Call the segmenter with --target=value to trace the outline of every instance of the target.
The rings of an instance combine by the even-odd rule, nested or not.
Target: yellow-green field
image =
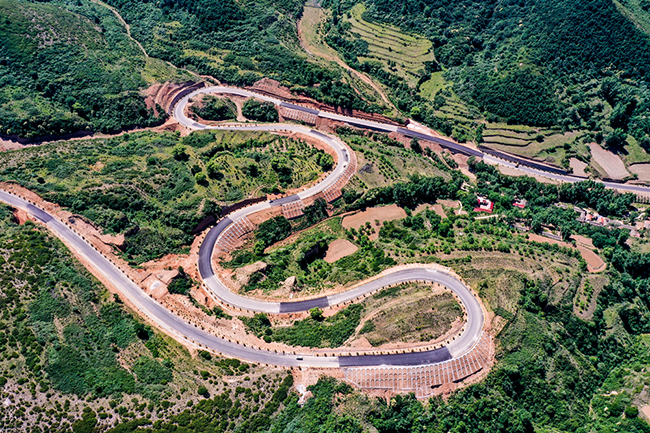
[[[445,80],[443,76],[444,72],[442,71],[431,74],[431,78],[427,81],[423,82],[420,86],[420,92],[421,96],[432,101],[438,91],[448,87],[451,87],[451,83]]]
[[[361,18],[366,6],[358,3],[350,12],[347,20],[352,26],[350,32],[368,42],[370,54],[368,58],[360,58],[359,61],[378,60],[383,64],[386,69],[408,80],[410,84],[415,85],[424,68],[424,62],[435,60],[431,41],[425,38],[405,33],[393,26],[371,23]]]
[[[177,69],[166,62],[162,60],[150,57],[145,58],[145,67],[141,73],[142,77],[147,83],[152,84],[157,82],[172,81],[179,81],[191,79],[191,75],[183,70]]]
[[[573,142],[580,133],[576,131],[564,133],[552,129],[528,127],[523,125],[509,125],[500,123],[498,124],[487,124],[483,134],[484,145],[491,148],[525,157],[547,162],[547,163],[559,165],[565,156],[564,144]]]

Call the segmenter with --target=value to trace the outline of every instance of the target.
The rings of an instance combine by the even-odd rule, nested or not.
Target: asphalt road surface
[[[467,155],[482,158],[486,163],[506,166],[520,171],[529,175],[537,175],[558,181],[572,183],[584,181],[584,178],[554,173],[538,168],[541,164],[529,162],[536,167],[527,166],[525,162],[517,164],[485,153],[480,150],[427,134],[392,125],[383,124],[379,122],[356,118],[313,109],[296,104],[287,103],[278,99],[262,95],[246,90],[221,86],[216,86],[200,89],[181,99],[174,109],[174,117],[182,124],[193,129],[204,129],[209,127],[197,123],[186,117],[183,112],[190,98],[199,94],[216,93],[233,94],[246,97],[254,96],[259,99],[272,102],[277,105],[315,115],[319,117],[343,122],[355,126],[385,132],[398,132],[412,138],[416,138],[430,141],[457,152]],[[606,187],[626,192],[650,194],[650,187],[638,185],[632,185],[613,182],[602,182]],[[261,125],[266,128],[270,125]]]
[[[251,362],[283,366],[328,367],[352,366],[393,365],[422,365],[444,361],[465,352],[474,345],[480,333],[484,319],[479,303],[461,282],[446,274],[424,269],[415,269],[410,278],[398,272],[379,281],[370,282],[349,296],[377,290],[382,284],[387,285],[413,279],[433,281],[446,285],[459,295],[468,312],[469,319],[463,334],[447,347],[429,351],[387,355],[343,356],[318,356],[296,353],[277,353],[245,346],[219,338],[196,327],[174,314],[148,295],[105,257],[98,252],[78,234],[66,225],[49,214],[21,198],[0,190],[0,200],[15,208],[22,209],[42,222],[70,248],[83,258],[85,262],[121,292],[138,311],[152,321],[160,328],[171,334],[212,351]]]

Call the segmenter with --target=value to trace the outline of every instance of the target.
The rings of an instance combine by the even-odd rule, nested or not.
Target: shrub
[[[263,122],[277,122],[279,118],[278,112],[275,106],[272,102],[255,100],[257,99],[250,98],[244,102],[242,109],[242,113],[247,119]]]
[[[634,406],[629,406],[627,407],[626,407],[624,412],[626,418],[636,418],[638,415],[639,411],[638,407]]]

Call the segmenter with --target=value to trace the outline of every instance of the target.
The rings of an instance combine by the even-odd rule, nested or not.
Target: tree
[[[279,118],[278,112],[275,106],[272,102],[265,101],[261,101],[251,98],[244,102],[242,109],[242,113],[247,119],[265,122],[277,122]]]
[[[210,395],[208,389],[204,385],[200,385],[198,388],[197,393],[205,398],[209,398]]]
[[[334,164],[334,160],[332,156],[326,153],[322,153],[318,158],[318,163],[324,171],[328,171],[332,168]]]
[[[208,184],[207,175],[202,171],[195,173],[195,179],[196,183],[201,185],[205,186]]]
[[[310,314],[310,317],[314,320],[318,321],[322,321],[324,319],[323,312],[321,309],[316,307],[309,310]]]
[[[97,423],[96,413],[89,407],[85,407],[83,410],[82,417],[81,419],[75,421],[72,425],[72,431],[75,433],[94,433],[98,431],[96,427]]]
[[[410,146],[413,151],[419,154],[421,154],[423,151],[422,147],[418,139],[417,138],[413,138],[410,143]]]
[[[224,176],[222,172],[220,171],[222,167],[221,166],[216,160],[210,160],[206,165],[207,172],[209,177],[216,180],[221,180]]]
[[[636,418],[638,415],[639,411],[638,407],[634,406],[629,406],[627,407],[626,407],[624,412],[626,418]]]
[[[172,148],[172,155],[176,160],[180,161],[187,160],[189,156],[187,155],[185,146],[181,144],[178,144]]]
[[[606,139],[605,144],[607,148],[616,150],[622,148],[626,143],[627,135],[623,129],[617,127]]]

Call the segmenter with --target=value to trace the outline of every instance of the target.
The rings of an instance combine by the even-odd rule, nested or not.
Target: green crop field
[[[487,124],[483,132],[483,145],[497,150],[547,162],[559,166],[566,156],[564,146],[567,142],[573,150],[579,151],[579,146],[573,144],[574,140],[582,134],[577,131],[568,132],[563,134],[549,129],[528,127],[521,125]]]

